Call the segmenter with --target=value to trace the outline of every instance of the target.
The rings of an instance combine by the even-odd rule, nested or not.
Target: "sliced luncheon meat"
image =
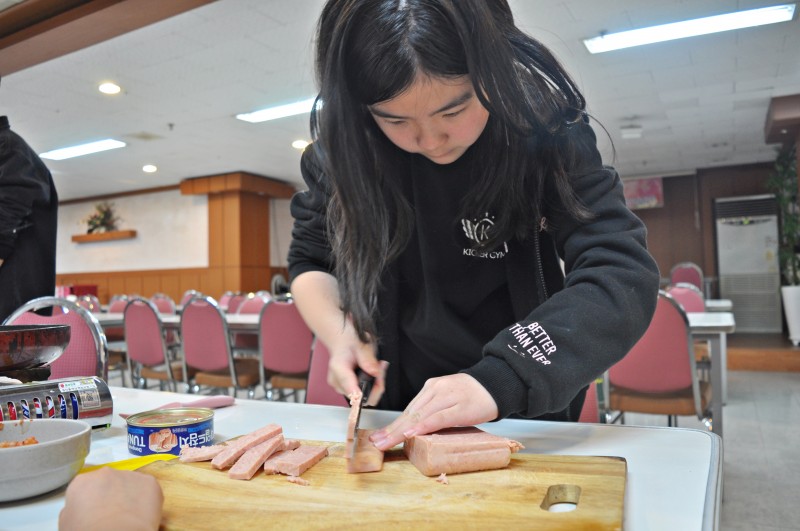
[[[275,465],[281,457],[284,454],[300,447],[300,443],[298,440],[290,439],[286,439],[284,442],[284,446],[283,450],[275,453],[264,462],[264,470],[267,475],[279,473]]]
[[[238,459],[242,455],[251,448],[279,434],[282,434],[282,429],[279,425],[273,424],[268,425],[241,437],[227,442],[227,448],[213,458],[211,462],[213,467],[219,469],[225,469],[233,465]]]
[[[523,448],[519,442],[487,433],[475,427],[448,428],[431,434],[411,437],[404,443],[404,453],[423,475],[434,476],[503,468],[509,465],[511,453],[516,452]]]
[[[210,461],[227,447],[225,444],[217,444],[217,445],[201,447],[191,447],[185,446],[181,448],[179,459],[182,463],[191,462]]]
[[[244,453],[232,466],[227,473],[231,479],[250,480],[261,467],[265,461],[277,451],[282,451],[284,447],[284,439],[282,434],[279,434],[251,448]]]
[[[291,476],[299,476],[329,454],[326,446],[301,445],[300,447],[289,452],[284,452],[276,461],[273,466],[279,473]]]

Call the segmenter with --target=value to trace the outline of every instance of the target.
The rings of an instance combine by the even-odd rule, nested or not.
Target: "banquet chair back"
[[[696,415],[699,420],[710,419],[711,386],[708,382],[700,381],[697,373],[693,341],[686,314],[679,304],[664,291],[660,291],[654,316],[645,333],[625,357],[608,370],[607,379],[608,399],[606,403],[609,410],[621,412],[618,418],[624,421],[624,412],[668,415],[669,426],[677,423],[677,416]]]
[[[163,293],[155,293],[150,299],[150,300],[160,314],[173,315],[177,313],[177,309],[175,303],[171,297]],[[176,351],[180,350],[180,340],[176,331],[172,330],[166,330],[165,338],[168,350],[168,354],[171,354],[170,358],[174,360],[177,356]]]
[[[681,282],[667,287],[666,292],[681,305],[685,312],[706,312],[705,300],[702,291],[693,284],[684,282]]]
[[[163,293],[156,293],[151,296],[150,300],[154,305],[158,312],[162,314],[176,314],[177,312],[176,305],[172,298],[167,295]]]
[[[87,294],[79,297],[75,301],[78,305],[92,313],[100,313],[102,310],[102,308],[98,298],[96,296]]]
[[[226,305],[224,305],[225,311],[230,314],[234,314],[238,313],[238,310],[241,305],[247,298],[247,294],[238,293],[234,293],[228,300]]]
[[[327,381],[328,367],[330,354],[323,342],[316,338],[314,344],[311,356],[310,366],[306,391],[305,402],[311,404],[345,406],[350,406],[345,397],[330,386]]]
[[[274,398],[274,390],[278,389],[279,399],[285,398],[285,390],[290,389],[297,401],[297,390],[306,390],[313,339],[313,334],[308,327],[291,299],[281,299],[273,298],[264,305],[259,318],[259,344],[261,371],[261,383],[269,400]]]
[[[702,292],[704,289],[704,276],[702,270],[696,263],[686,261],[675,264],[670,270],[669,283],[673,285],[680,283],[687,283],[695,285]]]
[[[107,381],[107,361],[108,355],[106,339],[101,326],[97,320],[89,311],[75,303],[64,298],[48,296],[32,300],[24,304],[12,313],[3,324],[10,325],[50,324],[48,325],[65,324],[70,326],[70,340],[62,355],[50,365],[51,372],[49,379],[55,379],[82,376],[97,376]],[[34,312],[48,308],[59,308],[50,316],[41,315]]]
[[[203,297],[204,295],[199,291],[192,289],[190,289],[185,291],[181,298],[179,303],[181,307],[185,306],[192,298],[197,297]]]
[[[254,396],[255,387],[259,382],[259,362],[255,359],[233,359],[229,330],[223,314],[216,301],[210,297],[194,297],[185,305],[181,314],[180,331],[183,346],[184,380],[190,391],[198,391],[201,386],[233,388],[235,396],[239,389],[246,389],[250,398]]]
[[[257,354],[259,349],[258,334],[248,333],[234,333],[233,340],[234,353],[253,353]],[[236,314],[259,314],[270,298],[253,293],[249,293],[236,310]]]
[[[183,380],[182,364],[178,362],[170,362],[167,353],[167,347],[164,330],[158,311],[153,302],[137,296],[128,302],[124,311],[124,324],[128,365],[134,387],[146,388],[148,379],[158,380],[161,388],[168,388],[173,391],[177,391],[177,382]]]

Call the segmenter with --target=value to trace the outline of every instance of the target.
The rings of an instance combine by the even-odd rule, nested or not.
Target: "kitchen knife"
[[[198,407],[215,409],[234,405],[235,397],[224,395],[217,396],[211,396],[188,402],[171,402],[152,409],[166,409],[188,407]],[[120,413],[119,416],[124,419],[126,419],[132,414]]]
[[[375,378],[372,376],[362,371],[359,371],[359,386],[361,393],[361,399],[352,404],[353,410],[350,415],[356,417],[353,425],[352,432],[349,438],[353,441],[350,447],[349,458],[352,459],[355,455],[357,447],[361,412],[368,400],[374,384]]]

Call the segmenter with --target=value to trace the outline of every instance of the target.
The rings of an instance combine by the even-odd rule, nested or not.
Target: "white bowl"
[[[26,498],[45,493],[66,485],[81,469],[89,452],[91,440],[91,426],[83,421],[67,419],[39,419],[32,420],[0,422],[0,441],[22,441],[32,436],[39,440],[38,444],[6,448],[0,448],[0,502],[4,502]]]

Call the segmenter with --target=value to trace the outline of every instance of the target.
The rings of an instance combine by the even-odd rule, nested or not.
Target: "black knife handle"
[[[367,402],[372,390],[375,381],[375,377],[370,375],[362,370],[363,369],[358,369],[357,374],[358,375],[359,387],[362,393],[362,405],[366,405]]]

